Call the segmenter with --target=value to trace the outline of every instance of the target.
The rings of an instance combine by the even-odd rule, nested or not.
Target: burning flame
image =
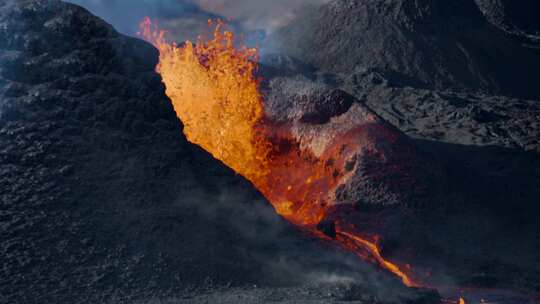
[[[339,144],[331,145],[321,156],[316,156],[310,151],[301,148],[285,126],[276,125],[265,119],[263,98],[259,90],[259,82],[254,75],[257,69],[258,49],[235,46],[233,32],[223,30],[224,23],[217,22],[213,38],[208,41],[199,40],[196,45],[188,41],[181,45],[167,42],[164,37],[165,32],[160,30],[146,17],[141,24],[141,35],[160,51],[160,59],[156,71],[161,74],[168,95],[178,116],[184,125],[184,132],[189,141],[202,147],[235,171],[250,180],[273,205],[277,213],[298,226],[326,238],[315,228],[328,213],[330,197],[346,173],[339,169],[344,167],[349,152],[346,147],[354,146],[354,141],[348,142],[346,135]],[[335,240],[341,247],[354,252],[362,258],[373,261],[388,271],[394,273],[406,286],[416,286],[412,279],[396,265],[383,258],[377,244],[361,237],[356,231],[337,226]]]

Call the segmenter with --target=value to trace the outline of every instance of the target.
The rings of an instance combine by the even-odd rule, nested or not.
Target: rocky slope
[[[396,159],[406,159],[406,165],[412,165],[415,159],[426,162],[414,166],[414,176],[422,177],[422,169],[437,173],[427,180],[431,182],[424,204],[421,196],[412,196],[421,208],[383,208],[359,204],[354,212],[335,210],[338,219],[361,224],[363,229],[380,235],[387,255],[399,261],[409,261],[420,273],[427,272],[431,274],[429,281],[433,284],[447,285],[449,280],[461,286],[470,286],[535,289],[540,279],[539,259],[534,253],[540,248],[536,215],[539,211],[537,203],[540,190],[536,185],[540,183],[540,141],[538,135],[540,106],[537,101],[516,99],[507,97],[400,87],[395,87],[381,74],[367,71],[346,76],[322,72],[315,72],[294,60],[281,57],[281,60],[269,60],[269,81],[274,90],[266,101],[270,106],[270,115],[289,118],[301,126],[310,126],[300,121],[339,100],[350,100],[350,108],[359,107],[372,114],[372,109],[412,138],[405,146],[392,144],[390,150],[383,149],[389,163]],[[323,119],[325,115],[316,115],[324,121],[312,127],[324,134],[332,129],[332,123]],[[346,187],[348,195],[366,198],[365,193],[357,193]],[[341,102],[330,111],[323,110],[327,115],[343,108]],[[383,177],[393,165],[383,166],[379,173]],[[332,92],[332,88],[340,87],[351,94]],[[370,175],[370,171],[362,166],[361,175]],[[390,175],[389,180],[399,180],[400,175]],[[405,186],[405,193],[414,193],[410,187]],[[274,97],[288,95],[276,103]],[[276,70],[282,70],[284,76],[276,76]],[[416,154],[408,154],[412,145]],[[376,137],[379,142],[384,142],[384,137]],[[401,180],[396,185],[409,185]],[[299,82],[308,83],[298,87]],[[389,196],[384,201],[392,201]]]
[[[419,148],[441,162],[445,179],[436,182],[447,195],[434,199],[430,208],[406,210],[397,214],[391,210],[361,210],[365,217],[357,218],[358,222],[369,223],[375,218],[381,224],[373,229],[380,233],[389,255],[397,254],[397,260],[410,260],[411,264],[432,274],[429,281],[448,285],[448,279],[461,286],[476,286],[536,290],[540,279],[539,259],[535,254],[540,248],[537,222],[540,175],[540,139],[539,135],[540,107],[537,93],[523,94],[536,91],[539,76],[535,75],[538,58],[535,50],[520,40],[488,22],[473,1],[342,1],[333,2],[314,11],[308,12],[294,24],[281,30],[283,49],[295,59],[283,59],[268,63],[278,66],[284,64],[287,77],[304,77],[347,92],[412,138]]]
[[[461,0],[452,2],[430,1],[333,1],[316,11],[306,11],[305,16],[292,25],[283,29],[276,39],[286,42],[283,49],[294,56],[307,60],[309,64],[288,58],[288,76],[298,74],[342,89],[366,104],[385,119],[412,137],[468,145],[495,145],[503,147],[539,151],[538,129],[540,105],[536,94],[524,93],[536,90],[538,53],[518,39],[489,24],[478,8],[487,6],[490,1],[477,1]],[[529,6],[529,2],[517,2],[511,6],[523,12]],[[502,78],[512,78],[516,87]],[[284,65],[283,63],[269,62],[274,65]],[[510,96],[525,96],[531,98],[518,98]],[[456,45],[462,50],[456,52]],[[504,69],[511,66],[512,71]],[[439,83],[437,79],[446,79]]]
[[[340,181],[331,195],[331,205],[357,205],[362,204],[374,206],[418,206],[432,203],[439,190],[437,184],[442,182],[443,177],[436,161],[418,150],[410,139],[394,127],[385,121],[364,104],[343,91],[335,89],[321,82],[313,81],[303,76],[289,77],[269,77],[264,100],[267,119],[279,125],[284,124],[303,151],[309,151],[327,163],[327,170],[334,171],[334,177]]]
[[[491,145],[528,151],[540,151],[540,103],[535,100],[522,99],[496,95],[450,91],[446,90],[432,90],[393,86],[392,82],[379,73],[364,71],[338,78],[339,85],[346,91],[365,103],[377,113],[411,137],[464,145],[487,146]]]
[[[406,294],[397,280],[384,274],[371,276],[372,268],[360,265],[349,255],[338,253],[308,240],[277,216],[265,201],[249,184],[199,148],[188,144],[154,67],[157,61],[157,51],[147,43],[120,35],[108,25],[81,8],[56,1],[27,1],[0,1],[0,194],[0,303],[72,303],[121,302],[148,297],[181,296],[185,291],[229,284],[290,284],[324,279],[327,272],[360,276],[360,282],[375,280]]]
[[[299,58],[325,71],[348,74],[365,70],[381,73],[396,86],[409,86],[425,88],[471,90],[530,98],[539,97],[540,92],[536,83],[540,66],[540,55],[516,41],[487,21],[473,0],[442,1],[430,0],[418,0],[410,1],[400,0],[382,1],[338,0],[313,10],[306,10],[293,24],[283,29],[274,37],[285,52],[294,57]]]
[[[540,4],[538,1],[530,0],[515,1],[505,0],[475,0],[481,10],[491,22],[507,31],[537,36],[540,35]]]
[[[425,297],[404,289],[396,279],[354,262],[349,255],[335,252],[321,244],[310,242],[281,220],[252,187],[202,150],[187,143],[155,69],[157,51],[144,42],[119,35],[107,24],[80,8],[57,1],[0,1],[0,257],[0,302],[13,303],[118,302],[172,296],[174,302],[240,301],[354,301],[358,303],[437,302],[437,295]],[[537,101],[476,92],[480,90],[529,97],[537,96],[537,55],[491,25],[469,1],[362,1],[342,0],[308,13],[283,33],[291,39],[287,50],[302,60],[281,56],[268,74],[270,114],[293,123],[299,139],[311,144],[306,134],[315,129],[330,135],[347,125],[333,124],[337,115],[359,120],[354,114],[375,112],[413,138],[393,130],[405,143],[399,146],[383,145],[379,150],[399,158],[402,147],[430,155],[446,179],[432,179],[437,195],[425,209],[359,208],[355,221],[382,236],[384,254],[412,264],[423,271],[461,286],[537,289],[540,282],[537,199],[540,195],[539,106]],[[221,289],[217,286],[296,284],[307,282],[358,286],[334,292],[332,287],[279,289]]]

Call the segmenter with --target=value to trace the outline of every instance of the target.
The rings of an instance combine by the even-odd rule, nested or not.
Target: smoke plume
[[[255,35],[259,39],[285,25],[295,18],[297,12],[308,6],[320,5],[330,0],[276,0],[272,1],[256,0],[70,0],[76,4],[81,5],[113,25],[116,29],[125,34],[132,35],[136,34],[139,22],[146,16],[159,21],[162,27],[170,31],[174,39],[180,41],[188,39],[194,41],[199,34],[204,34],[207,27],[207,20],[219,18],[227,20],[249,38]]]

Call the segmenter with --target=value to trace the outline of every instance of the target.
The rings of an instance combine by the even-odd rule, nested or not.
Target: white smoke
[[[148,16],[153,18],[166,20],[172,24],[184,27],[194,23],[205,23],[208,18],[222,18],[238,24],[246,31],[252,31],[261,30],[269,33],[293,20],[298,12],[307,6],[320,5],[330,0],[200,0],[70,0],[70,2],[81,5],[113,25],[118,31],[131,35],[136,33],[138,23],[143,17]]]
[[[242,37],[241,41],[251,47],[259,47],[263,59],[267,54],[279,53],[280,45],[268,38],[280,28],[294,20],[298,13],[308,7],[319,6],[331,0],[191,0],[68,0],[71,2],[84,7],[94,14],[100,17],[112,25],[120,32],[127,35],[136,36],[139,24],[143,18],[148,16],[162,28],[167,30],[168,34],[167,38],[177,42],[182,42],[187,40],[196,41],[199,36],[208,37],[212,35],[212,30],[208,25],[208,19],[222,19],[238,34]]]
[[[231,19],[240,21],[245,27],[251,30],[261,29],[270,32],[285,25],[295,18],[297,12],[309,5],[322,5],[330,0],[274,0],[270,1],[266,0],[192,0],[206,11],[221,15]]]
[[[169,30],[178,35],[178,39],[191,39],[193,35],[195,37],[202,26],[207,26],[207,20],[222,17],[211,14],[205,11],[190,0],[68,0],[87,9],[92,13],[100,17],[115,27],[119,32],[129,35],[133,35],[137,34],[139,22],[146,16],[158,21],[163,27],[170,26]]]

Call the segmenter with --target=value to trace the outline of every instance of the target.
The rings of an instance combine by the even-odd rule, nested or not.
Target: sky
[[[210,18],[223,18],[237,24],[242,27],[244,31],[262,31],[268,34],[291,21],[295,17],[295,13],[307,5],[319,5],[329,0],[70,0],[70,2],[78,4],[88,9],[93,13],[101,17],[111,24],[118,30],[123,33],[132,35],[137,32],[137,26],[140,20],[146,16],[159,20],[165,25],[173,28],[168,28],[174,32],[178,32],[178,36],[190,36],[189,32],[197,31]],[[196,33],[190,34],[196,37]]]
[[[295,17],[296,11],[301,9],[307,5],[319,5],[329,1],[327,0],[194,0],[198,5],[208,11],[241,21],[247,28],[254,29],[263,29],[271,31],[290,22]]]
[[[168,25],[169,21],[174,26],[182,26],[195,31],[200,23],[205,23],[207,19],[219,17],[207,13],[189,0],[70,0],[70,2],[80,5],[86,8],[91,12],[111,24],[119,31],[125,34],[132,35],[136,34],[138,30],[138,25],[145,16],[149,16],[153,19],[157,19],[163,22],[162,26]]]

